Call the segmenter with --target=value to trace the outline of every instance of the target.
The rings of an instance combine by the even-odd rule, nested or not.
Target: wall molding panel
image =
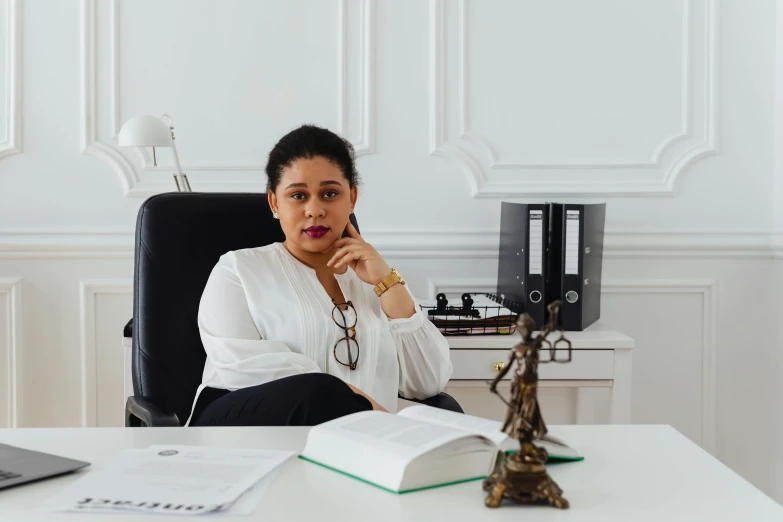
[[[97,44],[96,0],[81,0],[81,120],[81,128],[80,135],[82,152],[96,157],[108,164],[115,172],[119,176],[125,196],[129,195],[138,188],[141,183],[139,176],[127,158],[115,148],[98,140],[97,117],[98,106],[96,89],[97,61]],[[141,196],[152,195],[152,191]],[[116,53],[116,49],[112,49],[112,54]]]
[[[361,21],[359,47],[360,92],[359,103],[360,125],[358,136],[352,137],[348,131],[347,112],[349,103],[347,86],[348,54],[348,33],[347,4],[348,0],[339,0],[338,15],[338,113],[338,125],[336,130],[338,134],[345,136],[352,142],[357,157],[375,152],[375,0],[361,0],[359,14]]]
[[[171,177],[161,175],[158,181],[150,181],[139,172],[173,173],[175,165],[155,164],[148,150],[139,148],[134,155],[140,163],[137,168],[115,144],[121,126],[120,101],[120,23],[121,9],[120,0],[109,0],[109,35],[108,40],[109,64],[107,73],[98,70],[97,51],[100,45],[97,20],[99,3],[94,0],[81,0],[82,85],[81,144],[83,153],[95,156],[110,165],[119,177],[125,196],[146,198],[157,193],[171,191]],[[375,0],[360,0],[356,2],[338,0],[336,23],[337,27],[337,70],[336,131],[351,141],[357,157],[375,152]],[[183,172],[208,172],[216,175],[198,181],[199,190],[207,191],[264,191],[264,164],[238,164],[230,160],[205,163],[187,163],[186,157],[182,166]],[[349,27],[348,4],[358,6],[358,35],[359,57],[358,64],[350,64],[348,54],[348,34],[355,29]],[[108,108],[100,107],[98,102],[97,79],[99,74],[108,74],[109,83]],[[102,137],[98,127],[99,113],[107,109],[112,138]],[[349,96],[348,68],[358,67],[358,96]],[[358,104],[359,121],[357,129],[350,128],[348,115],[349,105],[355,99]],[[236,173],[251,172],[258,174],[258,181],[251,182]]]
[[[760,231],[681,231],[625,230],[606,231],[604,256],[608,259],[689,258],[770,259],[781,253],[778,235]],[[133,257],[134,233],[116,230],[97,230],[74,229],[66,230],[0,229],[0,259],[129,259]],[[362,234],[385,256],[401,259],[453,258],[460,259],[490,259],[498,257],[498,231],[493,229],[463,230],[446,229],[430,230],[404,230],[366,229]]]
[[[771,238],[770,241],[773,254],[774,259],[783,259],[783,232],[774,232],[770,234]]]
[[[0,260],[49,259],[132,259],[134,246],[134,232],[95,230],[38,230],[0,229]]]
[[[710,279],[641,279],[604,280],[602,284],[602,294],[632,294],[636,295],[653,294],[695,294],[701,297],[702,326],[701,345],[702,364],[701,373],[702,384],[701,399],[701,446],[715,456],[717,452],[717,344],[718,306],[718,282]]]
[[[572,160],[566,161],[517,158],[502,159],[488,139],[470,126],[470,100],[468,86],[470,64],[468,58],[470,42],[468,26],[469,0],[450,2],[443,0],[430,0],[429,146],[431,154],[449,158],[464,171],[473,197],[503,197],[545,195],[593,196],[597,195],[672,196],[683,172],[697,160],[716,153],[716,37],[718,9],[716,0],[683,0],[681,26],[681,125],[662,140],[649,156],[629,161],[610,158],[599,160]],[[447,10],[457,9],[455,37],[448,38],[451,33],[446,26]],[[452,88],[456,88],[456,107],[447,107]],[[452,69],[456,70],[456,82],[450,82],[446,79]],[[703,12],[694,16],[696,5]],[[503,171],[513,173],[514,177],[504,176]]]
[[[23,280],[19,278],[0,278],[0,300],[5,300],[6,310],[5,316],[0,318],[5,324],[6,337],[0,340],[0,357],[6,370],[5,374],[0,376],[0,383],[2,383],[2,391],[0,395],[6,415],[0,419],[0,427],[16,428],[21,426],[22,382],[21,383],[22,367],[21,357],[23,348],[22,293]]]
[[[6,55],[5,59],[6,65],[4,81],[6,92],[6,98],[3,102],[6,108],[7,118],[5,125],[5,136],[0,143],[0,159],[15,154],[22,153],[22,74],[23,44],[22,34],[23,30],[22,7],[22,0],[6,0],[6,11],[4,15],[6,23]]]
[[[97,425],[98,404],[97,375],[97,350],[96,313],[96,299],[99,294],[118,294],[132,296],[133,292],[133,279],[97,279],[79,281],[80,311],[80,344],[81,366],[81,427],[93,427]],[[116,349],[121,350],[121,337],[118,332]]]

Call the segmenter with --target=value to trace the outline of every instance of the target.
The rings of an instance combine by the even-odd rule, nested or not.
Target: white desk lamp
[[[118,141],[119,146],[146,147],[151,146],[153,150],[153,163],[157,167],[155,147],[171,147],[176,169],[174,178],[178,191],[192,192],[186,175],[182,172],[176,148],[171,117],[165,114],[160,118],[148,115],[140,115],[126,121],[119,132]]]

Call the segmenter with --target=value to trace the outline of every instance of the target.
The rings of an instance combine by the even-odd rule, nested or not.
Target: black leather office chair
[[[126,426],[181,426],[190,413],[196,390],[200,383],[206,355],[201,342],[197,325],[197,316],[200,299],[211,271],[221,255],[232,250],[261,246],[284,240],[284,235],[277,221],[272,217],[265,194],[227,193],[167,193],[151,197],[142,204],[138,214],[136,227],[133,318],[129,324],[132,334],[132,377],[134,394],[126,402]],[[420,402],[461,411],[455,400],[445,393]],[[355,217],[351,216],[352,222],[359,229]]]

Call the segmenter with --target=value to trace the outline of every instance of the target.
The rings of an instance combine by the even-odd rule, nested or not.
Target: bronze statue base
[[[504,498],[523,504],[538,504],[549,505],[561,509],[567,509],[569,505],[568,501],[562,497],[562,491],[547,473],[543,464],[546,458],[539,460],[541,451],[545,455],[545,450],[535,447],[536,451],[524,455],[520,452],[512,454],[499,462],[493,472],[483,483],[483,489],[489,493],[485,500],[485,505],[492,508],[499,507]]]

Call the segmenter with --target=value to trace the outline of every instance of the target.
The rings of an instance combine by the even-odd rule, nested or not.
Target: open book
[[[503,423],[421,405],[404,408],[397,415],[376,411],[361,412],[336,419],[311,428],[301,458],[395,493],[403,493],[484,478],[490,474],[500,451],[514,451],[519,444],[499,430]],[[549,437],[544,441],[537,441],[538,445],[546,448],[552,458],[564,460],[583,460],[576,451],[554,438]]]

